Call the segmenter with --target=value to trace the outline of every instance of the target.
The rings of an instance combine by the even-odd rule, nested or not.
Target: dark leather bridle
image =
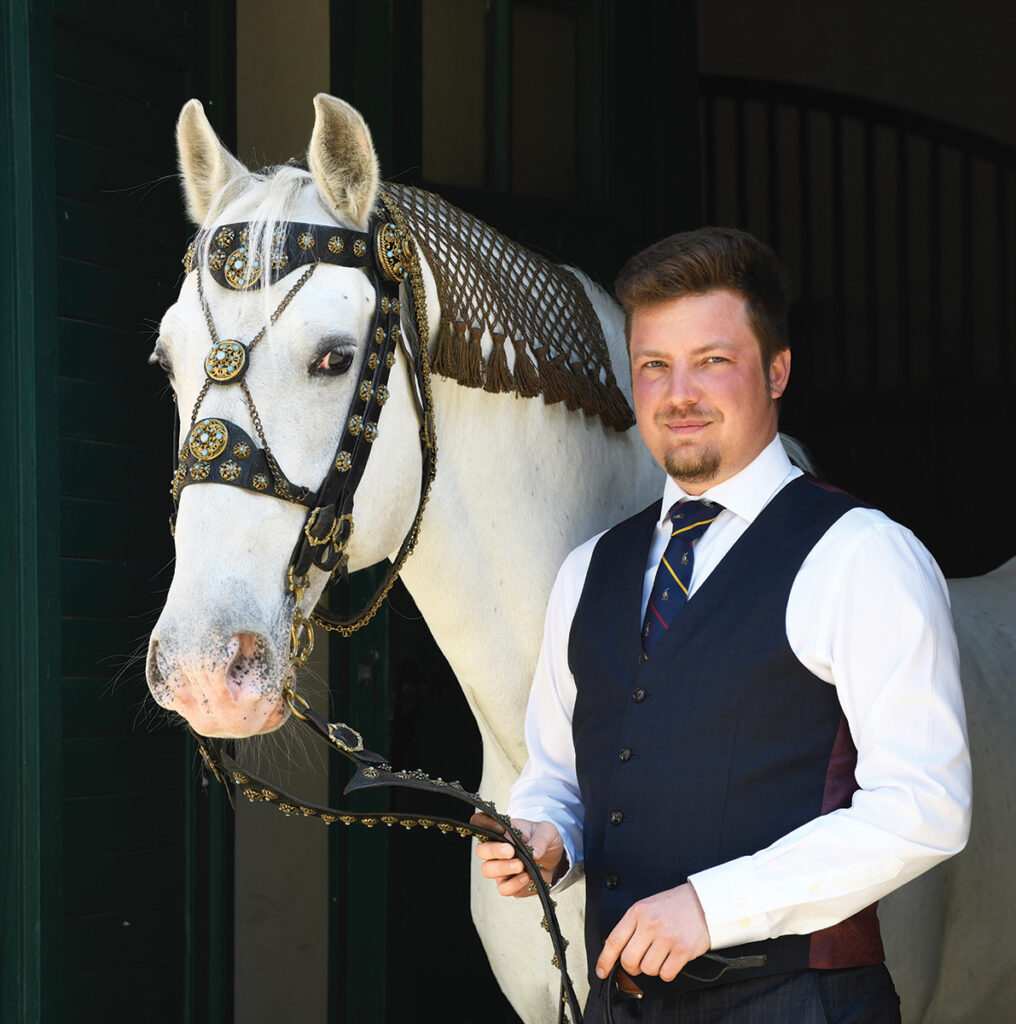
[[[184,488],[201,483],[222,483],[304,506],[309,511],[290,559],[285,585],[294,603],[291,660],[297,668],[305,662],[313,644],[313,622],[348,637],[373,617],[415,545],[436,467],[437,451],[427,349],[428,324],[424,286],[416,248],[402,212],[383,190],[365,233],[321,224],[278,224],[273,235],[269,269],[264,269],[249,224],[228,224],[198,236],[184,260],[187,270],[198,274],[198,288],[212,343],[205,365],[207,376],[194,407],[187,439],[179,453],[171,488],[175,509]],[[357,381],[340,440],[326,476],[316,489],[291,483],[272,453],[245,378],[253,350],[267,331],[267,326],[248,344],[218,338],[200,277],[204,270],[221,286],[243,291],[303,267],[307,268],[270,318],[273,324],[320,262],[363,269],[375,290],[375,309]],[[389,397],[388,380],[400,349],[410,361],[413,396],[420,425],[421,469],[420,497],[413,524],[374,594],[362,609],[348,617],[333,613],[322,599],[308,618],[300,608],[312,566],[329,574],[324,592],[348,570],[346,548],[353,531],[353,500],[373,444],[378,436],[380,414]],[[222,418],[196,419],[202,400],[213,386],[242,388],[258,438],[253,438],[242,428]]]

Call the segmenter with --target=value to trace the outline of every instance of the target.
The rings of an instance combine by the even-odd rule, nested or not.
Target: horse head
[[[378,208],[379,168],[367,126],[352,106],[319,94],[307,166],[285,165],[251,173],[220,143],[196,99],[184,106],[176,130],[186,209],[199,232],[184,262],[188,271],[176,301],[165,313],[153,356],[169,377],[179,414],[178,463],[174,477],[176,565],[166,603],[150,639],[146,677],[155,700],[207,736],[243,737],[276,729],[287,717],[285,688],[307,647],[308,619],[330,578],[392,556],[413,528],[422,476],[420,389],[398,341],[415,337],[407,286],[399,292],[399,237]],[[388,277],[377,269],[387,243]],[[355,501],[342,476],[356,476]],[[342,491],[345,503],[326,502]]]

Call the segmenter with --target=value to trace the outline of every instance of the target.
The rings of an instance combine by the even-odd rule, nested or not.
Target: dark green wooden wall
[[[16,316],[3,342],[17,421],[4,415],[3,447],[24,452],[17,489],[5,496],[5,567],[17,571],[15,689],[20,717],[10,750],[17,751],[17,841],[4,850],[11,916],[5,913],[3,1020],[165,1022],[225,1019],[229,990],[217,984],[229,926],[206,891],[231,855],[218,801],[201,797],[193,752],[178,726],[156,712],[143,681],[145,641],[170,578],[166,485],[172,463],[173,404],[158,373],[147,365],[155,322],[175,295],[186,236],[175,177],[173,126],[180,105],[193,94],[231,111],[234,42],[230,2],[152,3],[8,0],[4,7],[6,111],[19,130],[6,144],[4,168],[15,172],[3,198],[6,238],[21,239],[26,257],[4,279]]]

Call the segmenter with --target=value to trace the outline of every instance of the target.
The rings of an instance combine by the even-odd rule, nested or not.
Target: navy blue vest
[[[577,687],[573,724],[578,779],[585,810],[586,940],[590,976],[605,939],[625,911],[637,900],[684,883],[692,873],[756,852],[814,817],[849,804],[854,789],[855,751],[833,687],[815,677],[796,659],[786,637],[785,620],[790,589],[806,556],[831,525],[858,501],[803,476],[781,490],[700,586],[645,662],[640,647],[640,608],[647,555],[660,502],[608,531],[595,546],[570,634],[568,656]],[[810,936],[787,936],[737,947],[727,955],[767,954],[767,967],[727,973],[723,982],[811,967],[849,967],[883,961],[874,905],[845,922]],[[717,971],[708,961],[696,961],[694,973],[709,978]],[[647,994],[665,987],[657,978],[638,978]],[[680,977],[672,984],[693,989],[698,984]]]

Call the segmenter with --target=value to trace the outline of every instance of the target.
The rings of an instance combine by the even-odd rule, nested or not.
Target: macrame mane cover
[[[541,394],[546,405],[563,401],[570,410],[579,408],[621,431],[633,425],[635,420],[610,368],[609,355],[600,323],[579,280],[567,270],[535,254],[433,194],[409,186],[388,184],[384,186],[403,210],[413,234],[436,279],[440,305],[439,331],[432,366],[434,372],[488,392],[512,392],[527,398]],[[486,329],[494,344],[485,360],[480,341]],[[504,346],[510,342],[515,354],[511,366]]]

